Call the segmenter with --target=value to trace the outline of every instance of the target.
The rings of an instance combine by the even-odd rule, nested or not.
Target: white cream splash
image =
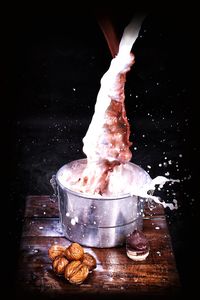
[[[134,58],[131,49],[138,35],[144,17],[141,16],[134,19],[125,29],[120,43],[118,55],[112,60],[110,67],[101,80],[101,86],[98,94],[93,117],[87,132],[83,140],[83,151],[87,157],[87,161],[77,163],[73,168],[66,166],[62,169],[59,180],[65,186],[75,191],[98,197],[119,197],[120,195],[129,194],[152,200],[162,205],[171,209],[177,209],[177,204],[175,200],[174,203],[166,203],[153,194],[157,186],[162,187],[165,183],[170,181],[174,183],[180,181],[160,176],[152,179],[147,172],[138,166],[129,162],[131,158],[129,135],[130,133],[128,121],[125,114],[124,101],[125,100],[124,89],[126,74],[130,69],[134,62]],[[123,109],[115,111],[113,103],[117,106],[118,101]],[[118,112],[116,124],[113,121]],[[118,124],[120,117],[123,121]],[[126,129],[120,131],[121,126]]]
[[[103,143],[107,142],[107,139],[104,127],[105,120],[106,116],[106,112],[112,100],[124,102],[125,97],[124,92],[125,77],[119,76],[123,74],[125,75],[130,69],[134,62],[134,56],[131,52],[131,49],[138,36],[139,32],[144,16],[142,15],[133,19],[125,29],[119,46],[119,51],[116,57],[112,59],[111,64],[107,72],[103,76],[101,80],[101,86],[97,98],[95,108],[95,112],[92,119],[87,132],[83,140],[83,151],[86,155],[89,161],[97,161],[100,159],[105,158],[111,161],[115,159],[109,155],[108,151],[103,153],[106,147],[102,148]]]
[[[161,200],[158,196],[154,196],[153,193],[155,190],[157,185],[159,188],[163,188],[164,184],[167,182],[172,182],[172,183],[176,182],[180,182],[180,180],[176,179],[170,179],[163,176],[158,176],[153,179],[150,179],[150,181],[141,186],[133,187],[130,190],[130,194],[139,196],[143,198],[151,199],[155,202],[159,204],[163,205],[164,208],[169,207],[172,211],[172,209],[176,209],[178,208],[177,201],[173,199],[173,203],[167,203]]]
[[[113,171],[110,175],[109,181],[107,189],[103,195],[95,194],[89,191],[85,193],[84,188],[80,183],[80,179],[82,176],[86,166],[86,159],[82,159],[80,160],[74,161],[62,167],[57,174],[57,178],[61,185],[75,192],[82,193],[86,194],[88,197],[97,198],[101,199],[101,197],[106,198],[120,197],[124,195],[130,194],[134,196],[138,196],[144,198],[148,200],[150,205],[151,199],[155,202],[171,209],[177,209],[177,201],[173,199],[173,203],[167,203],[163,201],[158,197],[153,195],[156,186],[163,187],[165,183],[170,182],[174,183],[180,180],[169,179],[165,177],[161,176],[157,176],[156,178],[152,179],[146,171],[139,166],[133,163],[129,162],[115,167]]]

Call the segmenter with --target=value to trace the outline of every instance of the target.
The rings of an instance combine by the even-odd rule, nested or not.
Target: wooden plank
[[[145,202],[144,207],[144,218],[154,218],[165,215],[165,212],[163,206],[161,204],[157,204],[151,205],[147,202]]]
[[[24,294],[29,299],[35,299],[37,296],[51,298],[54,296],[58,299],[69,297],[78,297],[78,299],[94,299],[98,295],[107,296],[117,294],[131,298],[135,296],[148,295],[148,296],[169,295],[170,297],[177,294],[180,289],[180,284],[172,249],[170,236],[167,226],[163,208],[158,206],[152,215],[152,211],[147,209],[144,219],[144,231],[150,243],[150,253],[146,260],[141,262],[134,262],[127,257],[125,246],[104,249],[84,247],[85,251],[90,253],[97,259],[97,267],[82,285],[76,286],[69,284],[66,280],[61,277],[56,276],[52,270],[51,262],[48,256],[48,248],[53,244],[60,244],[67,247],[71,242],[66,239],[62,232],[58,216],[58,210],[56,198],[52,199],[48,196],[28,196],[26,206],[24,228],[21,240],[20,255],[19,259],[17,288],[20,296]]]
[[[59,219],[60,218],[26,218],[24,222],[24,228],[22,236],[24,237],[27,236],[49,236],[56,237],[60,236],[60,237],[64,236]],[[153,219],[144,219],[143,222],[143,226],[145,231],[155,230],[155,234],[157,232],[161,232],[164,235],[167,229],[167,225],[164,216],[161,217]]]
[[[34,271],[33,266],[29,265],[26,269],[25,273],[23,268],[19,270],[20,276],[20,281],[26,283],[26,286],[32,286],[45,288],[47,289],[53,286],[54,289],[72,289],[76,290],[82,288],[80,289],[85,289],[85,287],[92,289],[94,287],[97,289],[107,288],[115,290],[120,286],[134,290],[134,286],[140,286],[140,288],[152,286],[160,287],[173,286],[178,286],[177,276],[174,272],[173,267],[166,263],[162,265],[162,269],[159,264],[150,265],[152,264],[132,264],[121,268],[121,265],[110,265],[105,269],[101,266],[97,266],[97,268],[92,272],[84,283],[79,287],[70,284],[62,277],[58,276],[54,273],[50,264],[40,265],[34,265]]]
[[[25,217],[50,217],[54,218],[55,217],[59,217],[59,213],[58,206],[57,198],[52,196],[52,197],[48,195],[31,195],[26,198],[26,200]]]
[[[59,215],[58,202],[56,197],[51,197],[47,195],[37,196],[32,195],[27,197],[26,202],[25,217],[53,217],[51,218],[59,217]],[[144,209],[144,213],[145,217],[152,217],[150,218],[157,216],[164,215],[164,210],[162,205],[155,204],[157,205],[153,207],[155,208],[150,209],[150,207],[145,201]]]
[[[48,256],[48,249],[51,245],[56,244],[60,244],[66,247],[68,247],[70,243],[66,238],[56,237],[58,238],[46,237],[24,237],[21,242],[21,251],[20,264],[24,265],[25,264],[42,263],[40,264],[50,263]],[[150,242],[150,252],[148,258],[144,261],[140,262],[140,264],[161,264],[166,261],[171,264],[174,262],[173,254],[170,242],[170,237],[166,235],[164,239],[161,234],[155,237],[151,234],[146,233],[147,236]],[[96,248],[84,247],[85,251],[90,253],[97,259],[97,264],[106,265],[121,264],[122,266],[125,264],[130,264],[134,263],[126,256],[126,250],[124,245],[123,247],[102,249]]]
[[[62,230],[61,225],[58,218],[52,219],[54,218],[26,218],[24,222],[24,227],[22,235],[23,237],[28,236],[50,236],[55,237],[60,236],[64,236]]]
[[[163,220],[157,220],[151,221],[153,220],[144,220],[146,225],[144,231],[150,243],[150,253],[146,260],[141,262],[134,262],[127,257],[125,247],[103,249],[84,247],[85,251],[91,253],[97,259],[97,265],[96,274],[94,278],[90,276],[90,281],[85,283],[89,284],[97,289],[103,287],[100,283],[105,281],[110,290],[116,289],[119,284],[123,288],[132,288],[136,280],[138,284],[147,285],[155,284],[156,286],[169,284],[170,285],[178,286],[178,276],[171,246],[170,237],[166,231],[166,226]],[[31,282],[30,279],[34,270],[37,270],[35,277],[41,278],[45,276],[47,284],[45,282],[45,288],[48,288],[49,281],[48,272],[51,272],[51,263],[48,257],[48,248],[53,244],[61,244],[67,247],[70,243],[65,237],[40,236],[35,235],[23,237],[21,243],[21,251],[20,266],[26,266],[22,268],[20,278],[27,282],[27,286],[37,286],[36,282]],[[158,230],[152,231],[152,229],[155,225],[161,228]],[[57,284],[63,288],[61,283],[58,280]],[[56,284],[54,281],[54,286],[56,289]]]

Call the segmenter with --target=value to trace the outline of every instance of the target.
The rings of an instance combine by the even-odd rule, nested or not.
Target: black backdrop
[[[61,14],[41,14],[21,13],[7,19],[5,26],[9,33],[5,33],[4,54],[2,61],[5,72],[2,72],[6,94],[3,100],[5,111],[3,117],[3,148],[6,153],[6,181],[8,185],[6,196],[6,234],[11,255],[9,261],[12,265],[12,277],[8,268],[6,286],[11,287],[15,284],[15,272],[22,226],[25,198],[28,194],[51,194],[50,178],[64,164],[71,160],[83,157],[82,142],[92,116],[101,77],[108,68],[111,58],[105,39],[98,25],[95,12],[86,10],[78,13],[74,10]],[[131,127],[131,136],[133,157],[132,161],[147,170],[151,176],[164,175],[180,180],[180,184],[175,184],[157,192],[165,201],[178,200],[179,209],[175,211],[165,210],[170,231],[178,269],[183,287],[187,292],[194,283],[193,267],[196,262],[194,228],[198,214],[197,205],[197,159],[198,147],[196,139],[197,113],[195,96],[192,92],[194,54],[192,41],[193,29],[190,14],[187,10],[180,12],[163,9],[157,10],[151,9],[144,21],[138,38],[133,48],[136,58],[136,62],[127,77],[126,88],[126,107]],[[125,8],[121,11],[110,11],[119,36],[132,15],[132,10]]]

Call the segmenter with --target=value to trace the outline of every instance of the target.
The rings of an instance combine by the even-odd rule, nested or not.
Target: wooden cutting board
[[[149,297],[160,296],[167,297],[178,296],[180,291],[180,284],[169,233],[164,212],[162,206],[158,205],[151,211],[147,206],[144,211],[144,227],[143,231],[149,240],[150,244],[150,253],[146,260],[141,262],[135,262],[127,257],[125,246],[121,247],[102,249],[84,247],[85,251],[90,253],[97,259],[97,268],[93,271],[82,285],[72,285],[63,278],[56,276],[52,269],[51,262],[48,256],[48,248],[53,244],[60,244],[67,247],[71,242],[64,237],[59,220],[57,199],[46,195],[44,196],[28,196],[26,200],[25,218],[21,240],[20,253],[18,268],[18,273],[16,281],[18,298],[24,296],[28,299],[44,299],[49,298],[62,299],[96,299],[96,297],[105,298],[113,296],[119,296],[133,299],[137,296],[145,296]]]

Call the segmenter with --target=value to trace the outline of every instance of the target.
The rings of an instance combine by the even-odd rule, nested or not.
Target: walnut
[[[63,255],[65,250],[65,246],[64,248],[63,246],[54,244],[55,245],[53,245],[49,248],[48,253],[50,259],[53,260],[58,256]]]
[[[82,284],[83,282],[87,277],[89,273],[89,268],[84,264],[80,261],[76,260],[77,261],[72,261],[67,265],[65,269],[65,273],[64,275],[65,277],[70,283],[75,284]]]
[[[77,270],[79,269],[81,265],[81,261],[72,261],[67,265],[69,266],[65,269],[65,273],[64,275],[66,279],[70,278],[76,271]]]
[[[54,272],[58,275],[64,275],[65,269],[65,268],[69,262],[66,257],[62,256],[57,256],[53,262],[52,264]]]
[[[81,284],[86,279],[88,275],[96,266],[96,260],[92,255],[88,253],[84,253],[83,247],[77,243],[73,243],[67,248],[62,247],[64,246],[58,245],[54,245],[49,248],[48,252],[49,256],[52,261],[52,265],[54,272],[58,275],[63,275],[70,283],[75,284]]]
[[[65,255],[69,261],[76,260],[80,260],[82,259],[84,254],[84,250],[82,246],[81,246],[77,243],[72,243],[69,247],[65,249]]]
[[[82,263],[86,265],[86,267],[87,265],[90,271],[96,268],[96,259],[92,255],[88,253],[84,253],[82,261]]]

